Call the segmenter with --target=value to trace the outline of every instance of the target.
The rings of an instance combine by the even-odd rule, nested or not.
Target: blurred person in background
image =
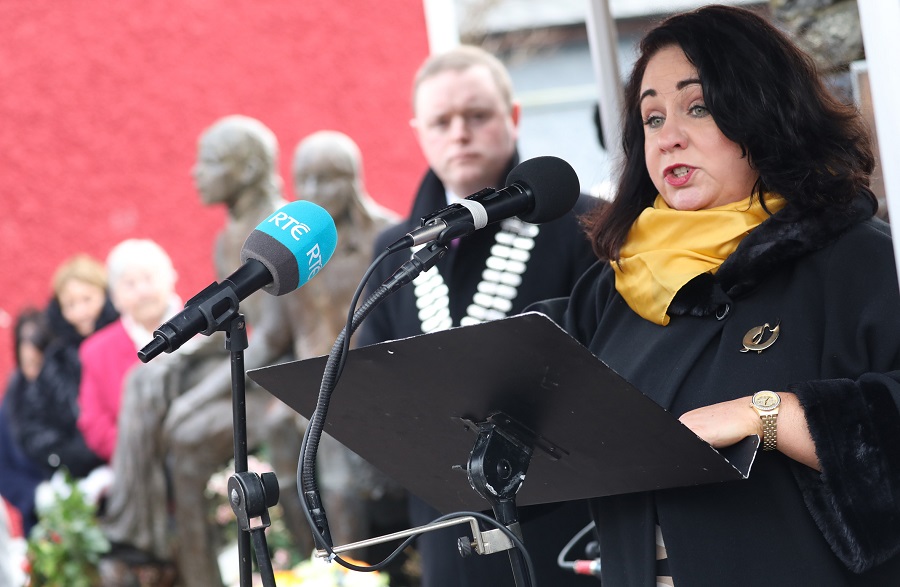
[[[51,337],[44,312],[35,309],[28,309],[19,314],[14,328],[15,369],[10,378],[0,409],[0,480],[0,495],[21,514],[25,534],[37,521],[35,510],[35,491],[40,482],[49,478],[49,470],[26,455],[13,435],[12,428],[15,417],[14,408],[37,378],[43,365],[45,352]]]
[[[218,565],[219,529],[208,521],[209,497],[204,493],[211,475],[228,464],[234,450],[231,364],[223,332],[214,332],[210,337],[196,336],[174,353],[161,355],[148,364],[137,364],[126,378],[119,417],[120,422],[113,461],[114,481],[107,497],[107,507],[100,526],[115,548],[109,564],[121,578],[149,566],[178,567],[178,581],[185,586],[211,587],[222,583]],[[277,171],[278,141],[270,129],[260,121],[243,115],[229,115],[216,120],[200,134],[192,174],[198,195],[203,204],[227,209],[227,221],[216,236],[212,257],[217,280],[223,280],[241,265],[240,252],[247,237],[256,226],[285,203],[282,197],[282,181]],[[252,384],[248,386],[245,403],[249,450],[255,450],[268,426],[266,411],[275,400],[269,395],[255,392]],[[252,337],[262,316],[273,315],[275,323],[284,325],[280,317],[284,300],[258,291],[239,303]],[[275,359],[266,356],[256,360],[257,344],[251,341],[244,358],[247,369]],[[280,502],[289,509],[291,496],[283,490]],[[284,417],[281,425],[290,430],[294,422]],[[134,353],[127,360],[138,362]]]
[[[115,450],[118,418],[124,380],[129,370],[138,362],[137,351],[153,339],[152,332],[167,318],[181,310],[182,304],[175,291],[177,276],[168,254],[154,241],[143,239],[128,239],[115,246],[108,255],[107,264],[111,301],[120,314],[120,318],[88,338],[80,349],[82,372],[79,400],[80,412],[78,424],[89,447],[105,462],[110,462]]]
[[[522,311],[527,305],[543,299],[568,295],[578,278],[595,260],[589,243],[578,222],[578,215],[597,206],[597,199],[581,195],[574,210],[553,221],[538,225],[511,218],[484,228],[454,244],[438,264],[376,307],[359,329],[360,346],[506,317]],[[511,78],[502,62],[478,47],[462,46],[430,57],[421,65],[413,84],[413,118],[410,122],[429,167],[422,180],[409,218],[378,236],[374,249],[376,254],[421,224],[421,218],[487,187],[502,188],[510,171],[520,162],[517,146],[521,108],[514,98]],[[556,565],[556,556],[569,540],[589,522],[586,503],[520,507],[525,544],[533,556],[538,580],[545,585],[590,583],[593,579],[576,577]],[[462,559],[457,552],[457,530],[447,529],[421,535],[416,542],[422,558],[422,587],[460,587],[490,584],[497,587],[514,584],[507,556],[479,556]],[[414,495],[409,498],[412,525],[422,525],[438,517],[439,512]],[[400,263],[408,259],[409,252],[393,255],[376,269],[369,283],[375,286],[384,282]]]
[[[23,453],[43,468],[48,475],[63,466],[76,478],[84,477],[104,462],[86,443],[77,425],[79,415],[78,393],[82,370],[79,353],[82,342],[95,331],[113,322],[119,316],[108,299],[106,272],[103,265],[87,255],[77,255],[61,265],[54,275],[53,286],[54,296],[45,312],[49,333],[52,338],[43,355],[43,363],[37,376],[32,382],[21,387],[10,399],[10,419],[12,435]],[[29,354],[26,347],[26,362]]]

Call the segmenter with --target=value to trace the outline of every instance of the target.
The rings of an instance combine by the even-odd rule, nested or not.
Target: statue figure
[[[233,440],[230,366],[221,336],[191,340],[194,349],[183,349],[135,369],[127,382],[122,415],[130,420],[121,426],[114,462],[116,479],[103,525],[108,536],[120,548],[142,551],[152,560],[176,560],[180,582],[187,587],[213,587],[222,583],[216,559],[216,539],[206,518],[208,507],[204,490],[210,477],[233,455]],[[247,370],[293,358],[303,358],[327,352],[343,326],[350,299],[369,261],[372,239],[394,218],[374,203],[363,190],[359,152],[348,136],[326,133],[303,144],[298,153],[303,181],[298,193],[319,203],[335,217],[339,235],[338,248],[329,265],[303,289],[278,297],[258,292],[240,303],[251,331],[244,364]],[[283,202],[276,170],[277,148],[275,137],[257,121],[232,115],[216,123],[201,135],[194,175],[200,197],[209,205],[225,204],[229,211],[228,222],[217,238],[214,255],[218,280],[224,278],[240,265],[239,252],[248,233]],[[296,490],[297,459],[303,423],[295,413],[248,382],[246,401],[248,449],[268,443],[281,489],[280,505],[299,552],[312,552],[313,545]],[[355,481],[366,484],[373,477],[354,473]],[[174,534],[170,509],[174,505]]]
[[[209,337],[197,337],[171,355],[164,355],[131,371],[125,383],[116,450],[113,458],[114,480],[101,526],[114,545],[113,556],[138,565],[176,560],[180,582],[188,587],[221,585],[216,556],[216,541],[207,519],[207,500],[204,491],[210,475],[227,463],[233,451],[230,363],[222,332]],[[203,204],[227,206],[228,219],[215,241],[213,255],[217,280],[224,279],[240,265],[240,250],[249,232],[282,204],[281,180],[277,173],[278,145],[275,135],[259,121],[243,116],[226,116],[204,131],[199,139],[197,161],[192,173]],[[248,424],[263,421],[272,397],[247,389],[248,446],[257,446],[262,438],[261,427]],[[274,297],[257,292],[240,303],[249,326],[269,314],[277,314],[283,305]],[[248,366],[261,366],[268,357],[248,358]],[[174,531],[170,505],[174,504]]]
[[[365,191],[361,155],[358,147],[347,135],[334,131],[319,131],[308,136],[298,144],[294,154],[292,169],[296,198],[310,201],[323,207],[334,219],[339,234],[337,248],[325,270],[301,289],[290,301],[296,311],[290,313],[298,321],[294,331],[295,349],[298,359],[327,354],[345,324],[351,298],[363,274],[371,261],[371,253],[374,240],[380,231],[399,220],[399,216],[377,204]],[[317,324],[310,324],[312,316]]]
[[[329,263],[319,275],[287,298],[295,356],[300,359],[327,354],[345,325],[352,297],[369,263],[374,240],[383,229],[398,220],[398,216],[377,204],[367,193],[364,186],[361,154],[356,144],[345,134],[327,130],[313,133],[299,143],[294,154],[292,169],[295,192],[298,198],[308,200],[325,208],[335,221],[338,233],[337,248]],[[326,433],[319,444],[317,474],[334,544],[346,544],[370,537],[372,506],[387,493],[401,492],[388,478]],[[294,446],[284,442],[272,443],[273,456],[283,463],[274,464],[277,471],[293,463],[296,470],[299,440]],[[299,431],[305,429],[306,419],[295,416]],[[350,553],[360,559],[363,553]],[[279,409],[291,411],[280,403]]]

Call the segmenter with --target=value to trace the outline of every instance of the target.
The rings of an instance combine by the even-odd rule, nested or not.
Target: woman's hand
[[[734,444],[746,437],[752,435],[763,435],[762,422],[756,411],[751,407],[750,396],[703,407],[687,412],[680,417],[680,421],[702,439],[715,448],[723,448]]]
[[[763,436],[762,422],[756,411],[750,405],[751,396],[741,398],[703,407],[687,412],[680,417],[680,421],[702,439],[715,448],[727,447],[751,435]],[[779,392],[781,400],[777,422],[778,451],[797,461],[820,471],[820,464],[815,452],[815,446],[809,432],[803,411],[796,396],[796,394]]]

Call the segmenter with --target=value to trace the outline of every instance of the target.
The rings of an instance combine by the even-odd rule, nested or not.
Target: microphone
[[[576,172],[565,160],[551,156],[541,156],[521,162],[508,175],[505,188],[498,190],[487,188],[469,196],[463,200],[422,218],[422,226],[406,234],[388,247],[389,253],[439,239],[443,242],[467,235],[490,224],[515,216],[526,222],[536,224],[554,220],[562,216],[573,208],[579,196],[580,186]]]
[[[333,255],[337,242],[337,232],[333,219],[322,207],[307,201],[294,201],[276,210],[251,232],[241,250],[242,265],[221,283],[215,282],[186,302],[185,309],[160,326],[154,333],[154,339],[137,353],[139,358],[145,364],[163,352],[171,353],[198,334],[210,335],[236,313],[239,302],[260,289],[278,297],[301,287],[318,273]]]

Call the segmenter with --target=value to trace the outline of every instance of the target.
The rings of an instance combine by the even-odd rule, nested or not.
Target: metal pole
[[[608,0],[587,0],[587,16],[586,21],[589,43],[596,79],[600,109],[600,116],[606,149],[612,161],[612,168],[615,169],[621,156],[621,115],[623,100],[623,90],[618,66],[617,43],[617,34],[615,22],[610,12]]]
[[[897,33],[900,28],[900,0],[857,0],[866,56],[883,177],[889,215],[893,226],[900,223],[900,155],[900,113],[897,108],[897,97],[900,93],[900,79],[895,70],[897,57],[900,53],[900,37]],[[895,257],[900,274],[900,238],[895,233],[894,244]]]
[[[230,351],[231,363],[233,418],[233,433],[235,473],[241,473],[248,471],[248,458],[246,420],[245,378],[244,361],[244,351],[247,347],[247,337],[244,317],[240,313],[229,322],[229,327],[226,331],[226,348]],[[239,572],[241,587],[250,587],[252,580],[251,537],[249,533],[238,528]]]

